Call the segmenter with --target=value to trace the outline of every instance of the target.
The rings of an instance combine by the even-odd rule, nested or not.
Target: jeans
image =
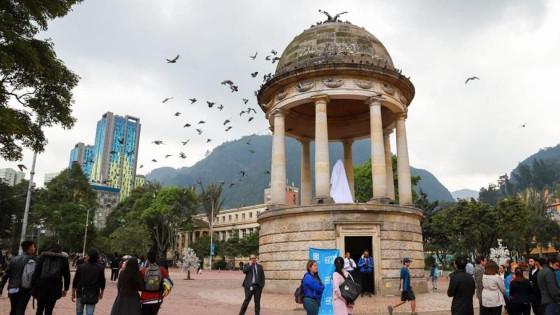
[[[555,303],[549,303],[551,304],[542,305],[542,306],[544,309],[544,315],[560,315],[560,305]]]
[[[58,300],[49,300],[37,299],[37,308],[36,315],[51,315],[53,314],[53,310],[57,301]]]
[[[18,293],[8,294],[10,302],[11,307],[10,311],[10,315],[24,315],[28,303],[31,296],[31,290],[21,289]]]
[[[95,306],[94,304],[82,304],[81,302],[81,298],[77,298],[76,301],[76,314],[79,315],[83,315],[84,311],[84,306],[86,310],[86,315],[92,315],[94,314]]]
[[[319,312],[319,302],[316,300],[308,297],[304,297],[303,300],[303,305],[307,315],[317,315]]]

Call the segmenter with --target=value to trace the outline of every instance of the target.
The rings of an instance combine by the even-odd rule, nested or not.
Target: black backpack
[[[57,257],[45,257],[45,259],[43,259],[42,264],[41,273],[39,279],[42,280],[47,280],[58,279],[61,277],[62,271],[62,266],[61,261],[62,260]]]

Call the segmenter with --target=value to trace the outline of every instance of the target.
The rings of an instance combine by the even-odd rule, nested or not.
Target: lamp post
[[[86,214],[86,220],[85,224],[84,239],[83,248],[82,257],[85,257],[85,252],[87,239],[87,235],[89,219],[89,213],[90,209],[88,207]]]
[[[25,241],[27,225],[28,223],[28,218],[31,199],[31,195],[33,186],[33,179],[35,172],[35,168],[37,155],[37,151],[34,151],[33,159],[30,174],[30,178],[29,180],[25,207],[23,220],[20,240],[20,244],[24,241]],[[19,248],[18,255],[22,255],[23,251],[23,250],[20,245]]]
[[[214,206],[214,202],[211,202],[211,209],[210,228],[210,264],[209,269],[211,272],[212,268],[213,248],[213,220]]]

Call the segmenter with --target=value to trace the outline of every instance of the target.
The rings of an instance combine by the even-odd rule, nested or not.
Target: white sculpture
[[[190,275],[190,270],[193,269],[198,269],[199,265],[199,259],[196,254],[194,250],[191,248],[185,248],[183,251],[181,266],[182,271],[188,275],[185,279],[186,280],[191,280]]]

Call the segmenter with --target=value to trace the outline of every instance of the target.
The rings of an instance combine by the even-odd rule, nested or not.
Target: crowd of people
[[[7,259],[2,262],[4,271],[0,283],[0,295],[2,294],[6,283],[10,305],[10,315],[24,315],[31,296],[37,300],[37,315],[51,315],[58,300],[67,296],[71,284],[71,300],[76,303],[76,315],[93,315],[95,311],[95,306],[103,297],[106,284],[105,274],[106,262],[101,259],[97,251],[91,249],[82,260],[76,263],[76,272],[71,282],[70,263],[69,257],[57,243],[48,246],[36,257],[37,247],[33,241],[25,241],[20,244],[24,254]],[[158,264],[156,251],[150,251],[144,259],[128,256],[121,257],[116,252],[110,263],[111,271],[111,281],[116,281],[118,292],[111,311],[111,315],[156,315],[161,305],[173,286],[167,267],[163,264]]]

